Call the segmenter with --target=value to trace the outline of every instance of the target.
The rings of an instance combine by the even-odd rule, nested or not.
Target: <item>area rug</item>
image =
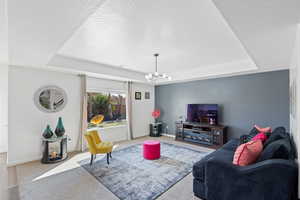
[[[145,160],[142,155],[142,144],[138,144],[113,152],[111,161],[109,166],[107,168],[106,159],[103,159],[96,162],[91,167],[89,164],[89,159],[80,162],[80,165],[85,169],[121,200],[150,200],[155,199],[191,172],[193,164],[199,160],[207,154],[207,152],[197,151],[189,148],[167,143],[161,143],[161,158],[157,160]]]

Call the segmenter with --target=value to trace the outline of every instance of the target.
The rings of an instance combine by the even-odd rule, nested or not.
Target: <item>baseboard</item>
[[[41,160],[42,157],[40,156],[36,157],[33,157],[29,159],[28,158],[12,161],[11,161],[7,163],[7,167],[13,167],[17,165],[23,164],[35,161]]]
[[[42,156],[32,156],[29,160],[28,158],[26,159],[22,159],[8,162],[7,165],[7,167],[12,167],[22,164],[27,164],[25,163],[40,161],[42,158]],[[68,151],[68,154],[76,152],[79,152],[75,150],[71,150],[73,151]]]
[[[167,136],[168,137],[175,138],[175,135],[164,133],[162,133],[162,136]]]

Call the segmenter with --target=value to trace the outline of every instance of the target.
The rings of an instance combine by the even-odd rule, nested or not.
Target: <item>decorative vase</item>
[[[47,125],[47,126],[43,133],[43,137],[47,139],[51,138],[53,135],[53,133],[50,127],[50,125]]]
[[[65,129],[63,125],[62,119],[63,118],[59,117],[57,125],[55,131],[56,136],[58,137],[62,137],[64,135],[65,131]]]

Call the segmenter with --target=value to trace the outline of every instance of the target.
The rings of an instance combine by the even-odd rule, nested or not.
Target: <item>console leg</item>
[[[109,154],[108,152],[106,158],[107,156],[107,163],[109,166]]]
[[[90,165],[92,165],[93,164],[94,156],[92,153],[91,156]]]

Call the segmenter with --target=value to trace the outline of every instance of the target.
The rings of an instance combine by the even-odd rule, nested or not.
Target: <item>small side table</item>
[[[161,136],[162,130],[162,123],[160,122],[156,123],[151,123],[150,126],[150,136],[153,137],[157,137]]]
[[[62,161],[66,159],[67,159],[68,155],[67,154],[67,143],[68,139],[67,135],[65,135],[61,137],[54,137],[47,139],[43,138],[43,148],[44,148],[43,152],[43,156],[41,162],[45,164],[50,163],[54,163]],[[51,157],[49,150],[49,144],[52,143],[56,143],[54,142],[59,142],[60,144],[60,152],[57,152],[57,154],[55,158]]]

